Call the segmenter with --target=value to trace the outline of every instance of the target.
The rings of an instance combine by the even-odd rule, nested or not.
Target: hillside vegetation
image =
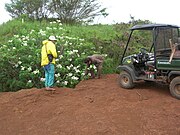
[[[119,64],[124,47],[128,38],[129,29],[133,25],[130,23],[124,24],[126,23],[111,25],[103,25],[99,24],[95,25],[69,25],[63,24],[59,21],[47,22],[49,21],[33,22],[22,22],[19,18],[0,25],[0,54],[1,52],[0,63],[1,68],[0,77],[0,91],[16,91],[20,89],[27,88],[37,87],[38,88],[43,87],[44,81],[44,76],[43,69],[40,65],[40,53],[42,45],[42,41],[47,39],[51,35],[55,35],[58,40],[57,44],[58,58],[56,61],[56,71],[55,76],[56,80],[55,85],[59,87],[73,87],[77,84],[82,80],[87,79],[84,75],[85,66],[83,62],[84,58],[89,55],[96,54],[101,54],[105,56],[105,60],[103,70],[103,74],[112,73],[117,72],[116,68]],[[141,44],[135,40],[137,39],[142,39],[143,42],[147,42],[146,38],[142,38],[141,33],[137,33],[133,42],[134,46],[128,49],[133,53],[138,51]],[[145,23],[140,21],[139,23]]]

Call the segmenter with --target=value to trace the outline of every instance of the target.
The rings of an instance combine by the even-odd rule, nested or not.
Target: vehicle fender
[[[136,77],[134,72],[132,68],[126,65],[119,65],[117,68],[117,69],[122,70],[128,72],[131,76],[134,82],[135,80],[136,82]]]
[[[180,71],[171,71],[168,75],[169,80],[172,76],[176,76],[174,77],[179,76],[180,76]]]

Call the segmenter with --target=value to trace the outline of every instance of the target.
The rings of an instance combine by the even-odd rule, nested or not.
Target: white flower
[[[78,73],[81,71],[77,68],[79,67],[75,67],[73,68],[77,74]]]
[[[25,70],[25,67],[21,66],[21,70]]]
[[[71,63],[70,68],[74,66],[72,65]]]
[[[79,39],[80,41],[84,41],[84,39]]]
[[[19,66],[21,64],[23,63],[20,61],[18,61]]]
[[[47,30],[51,30],[53,28],[47,27],[46,28]]]
[[[57,20],[58,23],[61,23],[61,20]]]
[[[55,59],[55,61],[59,61],[59,59]]]
[[[27,46],[27,44],[28,46],[27,41],[23,41],[22,45],[23,44],[25,46]]]
[[[15,64],[16,69],[18,66],[18,64]]]
[[[68,73],[68,75],[70,78],[73,74],[72,73]]]
[[[55,67],[60,68],[62,68],[62,66],[63,65],[59,64]]]
[[[43,31],[41,28],[39,32],[37,33],[44,36],[46,35],[46,31]]]
[[[28,80],[28,83],[32,83],[32,80]]]
[[[78,69],[74,71],[77,73],[79,73],[81,71]]]
[[[54,77],[58,77],[56,78],[60,77],[60,73],[58,73],[54,75],[56,76]]]
[[[78,80],[80,78],[73,76],[72,79],[74,80]]]
[[[69,70],[70,70],[70,67],[68,66],[65,67]]]
[[[19,35],[14,35],[15,38],[19,38]]]
[[[59,79],[58,81],[57,79],[56,83],[60,83]]]
[[[32,72],[32,68],[30,66],[27,70],[30,72],[31,70]]]
[[[107,57],[107,54],[102,55],[105,57]]]
[[[16,49],[16,47],[13,47],[13,49]]]
[[[60,60],[62,57],[63,59],[63,55],[59,55]]]
[[[33,57],[31,56],[33,55],[28,55],[29,58]]]
[[[40,78],[41,83],[42,82],[45,82],[45,78]]]
[[[80,75],[84,76],[86,74],[84,72]]]
[[[39,72],[39,70],[37,68],[34,72],[33,70],[33,74],[38,74]]]
[[[75,52],[72,51],[67,51],[68,54],[71,55]]]
[[[37,39],[33,38],[30,40],[37,41],[35,40]]]
[[[90,65],[90,69],[96,69],[96,66],[94,65]]]
[[[61,83],[65,84],[63,85],[67,85],[68,83],[69,82],[65,81]]]
[[[73,52],[78,53],[78,50],[73,50]]]
[[[31,32],[31,33],[36,31],[32,29]]]

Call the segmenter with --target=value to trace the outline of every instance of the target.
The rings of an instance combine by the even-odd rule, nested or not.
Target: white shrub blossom
[[[73,76],[72,77],[73,80],[78,80],[80,78]]]
[[[32,68],[30,66],[27,70],[30,72],[31,70],[32,72]]]
[[[38,69],[37,68],[34,72],[33,70],[33,74],[39,74],[40,73]]]
[[[67,76],[71,77],[73,74],[72,73],[68,73]]]
[[[60,73],[58,73],[54,75],[56,76],[54,77],[58,77],[56,78],[60,77]]]
[[[55,67],[60,68],[62,68],[62,66],[63,65],[59,64]]]
[[[64,82],[61,83],[66,86],[68,83],[68,81],[64,81]]]
[[[25,70],[25,67],[21,66],[21,70]]]
[[[42,82],[45,82],[45,78],[40,78],[41,83]]]
[[[28,80],[28,83],[32,83],[32,80]]]
[[[70,67],[68,66],[65,67],[69,70],[70,70]]]
[[[58,81],[57,79],[56,83],[60,83],[59,79]]]

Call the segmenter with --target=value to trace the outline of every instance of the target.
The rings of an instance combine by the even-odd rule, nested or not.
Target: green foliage
[[[81,24],[85,22],[88,23],[88,22],[92,22],[96,16],[101,16],[101,15],[105,17],[109,14],[106,13],[106,8],[101,8],[101,6],[97,0],[48,0],[11,0],[11,2],[10,3],[6,3],[5,6],[6,9],[10,14],[12,18],[27,17],[32,20],[41,20],[50,18],[57,18],[61,20],[61,22],[71,24]]]
[[[9,22],[10,27],[15,25],[18,30],[18,35],[16,31],[11,31],[12,37],[8,41],[5,45],[0,45],[0,52],[3,52],[1,56],[2,56],[0,60],[1,72],[0,77],[4,79],[0,79],[0,87],[1,91],[15,91],[19,89],[25,88],[38,87],[43,87],[44,83],[44,73],[43,69],[40,65],[40,61],[41,57],[40,54],[42,45],[42,41],[46,39],[51,35],[55,35],[58,40],[57,45],[58,57],[56,60],[56,74],[55,72],[56,81],[55,85],[63,87],[73,87],[82,80],[87,78],[84,77],[85,65],[83,62],[85,57],[93,54],[100,53],[100,51],[96,50],[96,46],[92,43],[87,41],[84,39],[77,36],[69,36],[71,35],[68,30],[65,29],[61,23],[57,22],[50,22],[49,24],[45,23],[45,24],[35,22],[33,23],[22,23],[17,20],[13,20],[17,23],[12,24]],[[5,31],[10,31],[8,27]],[[20,22],[20,26],[18,25]]]
[[[30,0],[11,0],[11,3],[6,3],[5,6],[6,10],[10,13],[11,17],[16,18],[23,16],[25,16],[29,18],[29,19],[36,20],[45,19],[49,13],[50,11],[49,6],[50,0],[32,0],[34,1]]]
[[[0,64],[1,68],[0,73],[0,91],[16,91],[20,89],[27,88],[37,87],[38,88],[44,87],[44,72],[43,67],[40,66],[41,54],[42,41],[47,39],[50,35],[54,35],[58,38],[57,47],[58,57],[56,60],[55,71],[55,85],[59,87],[73,87],[77,84],[82,80],[89,78],[84,75],[85,68],[84,59],[88,56],[94,54],[102,54],[106,57],[103,66],[103,74],[112,73],[116,73],[116,68],[119,64],[128,36],[127,31],[131,24],[102,25],[81,25],[73,26],[61,24],[59,21],[55,21],[48,23],[46,21],[36,22],[24,22],[20,19],[16,19],[5,23],[7,24],[0,25],[1,30],[0,33]],[[135,41],[135,44],[132,49],[131,53],[136,51],[135,46],[138,45]],[[134,36],[137,36],[136,39],[141,38],[142,34],[138,33]],[[144,40],[145,43],[145,37]]]

